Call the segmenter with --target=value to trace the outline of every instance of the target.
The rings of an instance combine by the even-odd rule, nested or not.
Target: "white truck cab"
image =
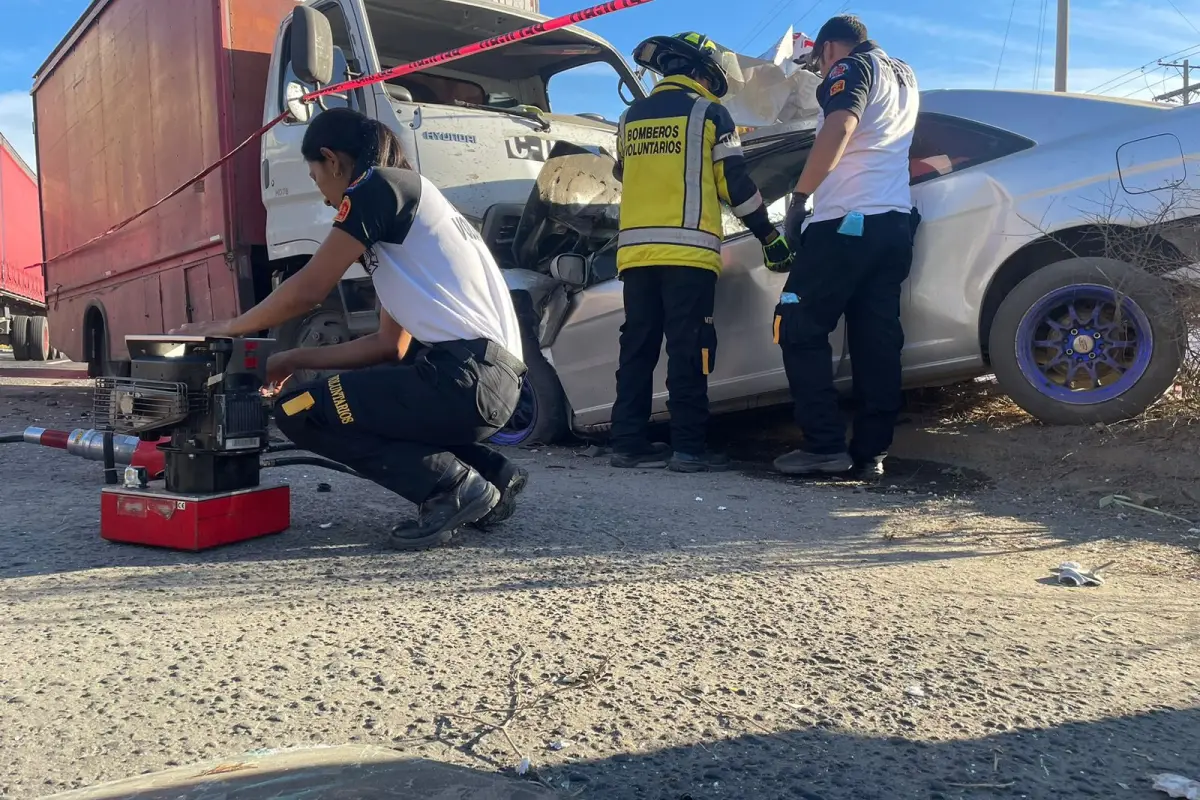
[[[301,104],[297,98],[317,87],[312,77],[328,73],[332,53],[331,83],[373,73],[535,24],[547,17],[487,0],[310,0],[297,8],[278,30],[264,109],[264,123],[289,108],[292,116],[266,133],[262,143],[262,196],[266,212],[269,260],[299,268],[323,240],[334,216],[312,182],[299,148],[308,122],[325,108],[348,105],[387,124],[398,134],[407,158],[480,228],[505,267],[505,238],[509,239],[540,170],[555,142],[567,141],[594,151],[616,152],[616,121],[578,109],[580,99],[603,93],[616,93],[628,104],[647,92],[619,53],[607,41],[573,26],[342,95],[323,98],[324,103]],[[377,323],[374,298],[365,271],[357,264],[347,272],[340,291],[342,303],[327,302],[313,342],[311,330],[289,331],[284,344],[326,344],[373,329]],[[345,305],[346,331],[336,325],[337,305]],[[558,88],[574,84],[574,93]]]

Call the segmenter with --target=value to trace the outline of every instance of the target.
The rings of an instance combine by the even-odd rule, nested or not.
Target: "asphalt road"
[[[1187,544],[1095,508],[1031,502],[1027,487],[992,480],[984,471],[926,460],[877,487],[776,480],[752,454],[731,473],[704,476],[616,470],[571,448],[515,452],[533,475],[517,516],[492,534],[468,533],[450,547],[425,553],[397,554],[380,546],[385,530],[412,510],[373,484],[301,466],[266,473],[292,487],[292,528],[284,534],[196,555],[119,545],[97,538],[100,465],[30,445],[1,445],[6,470],[0,493],[0,797],[28,799],[156,769],[260,749],[312,744],[372,744],[486,771],[511,772],[525,756],[530,773],[565,795],[611,800],[709,798],[1155,798],[1149,775],[1165,770],[1200,778],[1200,587],[1196,555]],[[0,388],[0,430],[86,425],[86,391],[54,387]],[[1093,566],[1115,560],[1103,587],[1076,590],[1057,585],[1049,569],[1069,559]]]

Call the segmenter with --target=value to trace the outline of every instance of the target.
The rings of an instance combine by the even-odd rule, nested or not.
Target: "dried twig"
[[[560,695],[569,691],[585,691],[598,685],[606,677],[612,656],[606,656],[598,667],[592,670],[585,670],[568,683],[550,690],[527,702],[520,702],[516,689],[518,668],[525,655],[524,649],[520,649],[516,658],[510,668],[513,695],[508,708],[500,709],[480,706],[472,713],[446,711],[438,712],[441,717],[467,720],[490,731],[502,734],[510,748],[519,760],[525,759],[526,755],[516,743],[507,727],[520,716],[530,711],[548,708],[555,703]],[[479,713],[503,714],[503,719],[497,723],[480,717]],[[539,777],[538,782],[545,783]]]

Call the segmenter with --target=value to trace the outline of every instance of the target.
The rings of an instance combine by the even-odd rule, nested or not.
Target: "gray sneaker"
[[[775,459],[774,466],[777,471],[787,475],[842,474],[851,471],[855,465],[849,454],[844,452],[835,454],[815,454],[800,450],[796,450]]]

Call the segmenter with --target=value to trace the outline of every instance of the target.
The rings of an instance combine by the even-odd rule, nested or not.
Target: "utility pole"
[[[1068,42],[1069,18],[1069,0],[1058,0],[1057,4],[1056,47],[1056,55],[1054,92],[1067,92]]]
[[[1183,105],[1188,105],[1190,102],[1190,94],[1197,89],[1190,84],[1190,63],[1189,59],[1185,59],[1180,63],[1168,63],[1158,62],[1160,66],[1171,68],[1178,68],[1182,70],[1183,83],[1182,88],[1156,96],[1153,99],[1160,102],[1180,97]]]

